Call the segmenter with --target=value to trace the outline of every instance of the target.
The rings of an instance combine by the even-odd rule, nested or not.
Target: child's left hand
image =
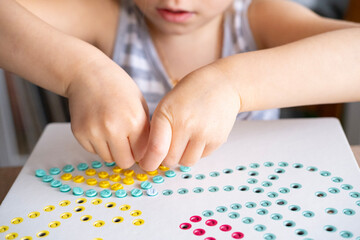
[[[150,171],[155,169],[162,163],[167,166],[173,166],[178,163],[187,166],[191,166],[201,158],[208,155],[226,141],[240,108],[240,99],[236,89],[216,67],[209,65],[191,73],[181,80],[179,84],[170,92],[164,97],[157,107],[151,120],[150,135],[147,150],[143,158],[140,162],[140,166],[144,169]]]

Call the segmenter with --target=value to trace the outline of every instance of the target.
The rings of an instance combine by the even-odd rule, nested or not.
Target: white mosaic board
[[[98,157],[84,151],[72,136],[69,124],[52,124],[47,127],[30,157],[0,208],[0,239],[65,239],[204,239],[208,240],[247,239],[360,239],[360,174],[357,164],[338,121],[334,119],[310,119],[305,120],[293,120],[237,122],[227,142],[211,156],[201,160],[188,172],[182,172],[178,169],[174,169],[176,176],[171,178],[165,176],[165,171],[159,169],[158,173],[165,181],[159,184],[154,183],[150,174],[147,179],[160,194],[150,197],[144,189],[141,197],[132,197],[130,191],[135,188],[140,188],[141,181],[135,179],[135,183],[131,185],[122,184],[129,196],[122,198],[115,197],[115,191],[111,190],[112,196],[108,198],[79,196],[73,196],[72,191],[64,193],[44,182],[34,174],[37,169],[42,169],[47,172],[53,167],[63,168],[67,163],[75,167],[72,176],[82,176],[86,179],[95,178],[99,181],[108,179],[87,176],[84,171],[77,170],[78,163],[87,163],[91,168],[92,161],[101,161]],[[76,183],[72,180],[65,181],[61,179],[62,173],[51,176],[72,188],[79,187],[85,190],[93,189],[99,192],[104,189],[97,185],[91,186],[85,183]],[[104,166],[95,170],[113,174],[113,167]],[[136,165],[133,169],[136,173],[142,173]],[[119,175],[124,178],[123,172]]]

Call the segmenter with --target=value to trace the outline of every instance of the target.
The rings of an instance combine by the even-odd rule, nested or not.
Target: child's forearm
[[[314,104],[360,101],[360,28],[351,28],[322,34],[279,47],[260,51],[236,55],[217,61],[212,65],[220,70],[237,90],[241,104],[240,112],[246,111]]]
[[[98,49],[82,41],[62,33],[56,30],[23,8],[13,0],[0,0],[0,67],[17,74],[38,85],[63,96],[67,95],[66,91],[71,81],[81,76],[77,74],[81,68],[86,68],[87,64],[96,59],[106,57]],[[88,59],[91,55],[93,58]]]

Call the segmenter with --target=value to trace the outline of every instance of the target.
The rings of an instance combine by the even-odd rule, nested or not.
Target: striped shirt
[[[152,115],[157,105],[164,95],[172,89],[172,84],[162,64],[155,48],[144,20],[144,16],[136,6],[132,0],[122,0],[116,39],[114,49],[113,60],[127,72],[135,82],[141,91],[149,107],[150,115]],[[222,58],[229,56],[245,52],[253,51],[257,49],[249,24],[247,14],[247,10],[252,0],[234,0],[232,7],[225,12],[223,37]],[[244,112],[239,114],[237,118],[249,120],[269,120],[279,118],[279,109],[269,109],[271,110]]]

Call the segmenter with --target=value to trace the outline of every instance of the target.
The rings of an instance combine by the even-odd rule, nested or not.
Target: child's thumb
[[[171,142],[172,136],[172,131],[171,124],[168,118],[163,114],[158,114],[155,112],[152,118],[150,126],[150,133],[148,142],[147,149],[143,158],[139,163],[141,168],[147,171],[151,171],[156,170],[166,156],[169,150]]]

